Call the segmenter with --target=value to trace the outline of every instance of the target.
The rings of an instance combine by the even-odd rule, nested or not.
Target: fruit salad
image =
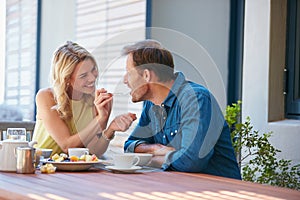
[[[48,161],[61,162],[80,162],[78,161],[87,162],[97,162],[99,160],[95,154],[89,155],[83,155],[79,157],[77,156],[70,156],[70,158],[67,154],[63,153],[62,152],[59,156],[57,153],[53,155]]]

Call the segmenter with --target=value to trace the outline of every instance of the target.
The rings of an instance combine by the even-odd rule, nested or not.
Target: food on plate
[[[50,160],[47,161],[62,162],[76,162],[80,161],[85,162],[97,162],[98,160],[97,156],[95,154],[91,155],[83,155],[79,157],[77,156],[72,156],[68,157],[68,155],[63,153],[59,154],[61,155],[55,154],[53,155]]]
[[[54,167],[51,163],[47,163],[47,164],[41,166],[40,169],[41,173],[49,173],[47,174],[51,173],[54,173],[56,171],[56,167]]]
[[[82,155],[79,159],[80,161],[84,161],[88,162],[95,161],[95,162],[99,160],[98,159],[96,155],[94,154],[92,155]]]
[[[76,162],[80,159],[78,157],[73,155],[74,156],[70,156],[69,158],[71,162]]]

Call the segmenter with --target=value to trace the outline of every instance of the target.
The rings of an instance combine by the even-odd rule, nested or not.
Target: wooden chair
[[[0,121],[0,140],[3,140],[5,138],[6,134],[7,128],[25,128],[27,133],[26,139],[27,141],[31,141],[33,133],[33,132],[35,125],[35,121]]]

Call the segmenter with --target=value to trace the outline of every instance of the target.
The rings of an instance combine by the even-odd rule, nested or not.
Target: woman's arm
[[[57,143],[64,152],[67,152],[68,148],[73,147],[82,147],[91,141],[97,133],[101,133],[102,129],[101,125],[107,123],[107,118],[106,116],[102,118],[100,115],[96,116],[84,129],[77,134],[71,135],[70,131],[64,120],[61,119],[57,111],[52,107],[56,105],[51,89],[45,89],[39,91],[36,97],[37,111],[37,117],[43,121],[46,129],[50,135]],[[102,101],[109,99],[103,96]],[[101,108],[102,105],[100,101],[98,108]]]
[[[90,153],[96,154],[99,157],[101,157],[105,151],[106,151],[109,144],[110,140],[114,138],[114,135],[115,131],[125,131],[130,127],[132,123],[136,118],[135,114],[131,113],[127,113],[116,117],[110,124],[107,129],[106,129],[99,134],[95,137],[86,145],[89,149]]]

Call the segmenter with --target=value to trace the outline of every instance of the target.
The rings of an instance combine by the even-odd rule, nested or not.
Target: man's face
[[[124,82],[131,90],[130,95],[131,93],[132,98],[132,102],[138,102],[142,101],[147,100],[146,95],[149,89],[149,88],[148,84],[142,76],[137,70],[137,69],[134,65],[132,54],[129,54],[127,58],[126,65],[126,73],[124,77]]]

